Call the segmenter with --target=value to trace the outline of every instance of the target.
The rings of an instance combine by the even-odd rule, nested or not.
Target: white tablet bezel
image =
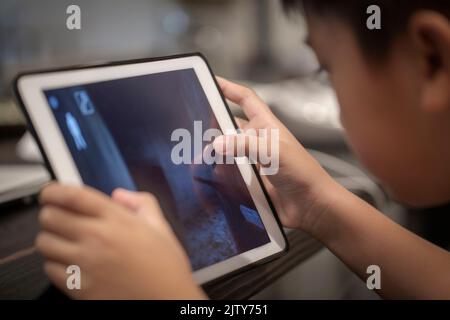
[[[44,94],[44,90],[54,89],[122,78],[127,78],[142,75],[192,68],[196,74],[222,131],[229,132],[236,129],[227,107],[218,89],[207,63],[201,55],[190,55],[174,58],[132,63],[55,71],[23,75],[17,79],[16,88],[19,97],[49,164],[57,180],[63,183],[77,185],[83,185],[82,180]],[[260,183],[253,167],[249,164],[238,164],[239,169],[260,214],[270,240],[269,243],[194,272],[194,277],[199,284],[205,283],[229,273],[282,252],[286,249],[287,245],[284,235]]]

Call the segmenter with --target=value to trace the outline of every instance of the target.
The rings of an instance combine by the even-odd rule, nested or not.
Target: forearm
[[[393,222],[367,203],[345,190],[340,190],[339,195],[332,203],[312,230],[313,235],[321,241],[347,265],[364,280],[368,277],[366,270],[369,265],[378,265],[381,270],[381,286],[380,295],[386,298],[450,298],[450,253],[428,242]]]

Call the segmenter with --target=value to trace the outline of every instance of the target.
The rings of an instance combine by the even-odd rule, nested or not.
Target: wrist
[[[337,224],[340,220],[339,216],[341,213],[340,207],[343,202],[349,201],[349,196],[352,193],[333,180],[318,187],[320,195],[317,202],[312,205],[311,211],[308,215],[310,218],[304,230],[312,236],[322,242],[327,244],[327,239],[331,238],[337,231]]]

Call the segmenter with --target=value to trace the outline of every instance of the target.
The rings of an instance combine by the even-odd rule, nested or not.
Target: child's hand
[[[320,216],[326,212],[333,197],[337,196],[343,189],[331,178],[288,130],[275,116],[264,102],[257,96],[253,90],[218,77],[219,84],[226,98],[242,107],[248,121],[238,119],[238,124],[243,131],[250,129],[279,129],[279,171],[274,175],[261,176],[279,214],[283,226],[291,228],[300,228],[308,232],[314,233],[314,227]],[[249,143],[250,139],[256,139],[256,136],[249,136],[245,139],[234,139],[233,144],[226,144],[230,137],[221,136],[215,139],[213,143],[216,152],[223,154],[231,154],[236,155],[239,143],[243,143],[247,155],[251,155],[249,148],[258,144]],[[234,150],[227,146],[234,145]]]
[[[73,298],[94,299],[197,299],[205,297],[202,290],[194,283],[188,258],[164,217],[156,199],[148,193],[135,193],[119,189],[114,192],[112,199],[96,190],[86,187],[74,187],[64,186],[54,183],[44,189],[40,196],[43,207],[39,217],[43,230],[38,236],[36,242],[38,249],[46,259],[45,270],[51,281],[60,289]],[[68,276],[65,269],[70,265],[78,265],[81,270],[81,289],[68,289],[66,283]]]

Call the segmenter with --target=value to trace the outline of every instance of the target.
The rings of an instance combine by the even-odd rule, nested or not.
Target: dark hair
[[[367,54],[376,58],[381,58],[386,56],[394,39],[407,31],[409,19],[414,12],[421,9],[427,9],[437,11],[450,18],[450,0],[340,0],[281,0],[284,8],[286,12],[299,11],[303,11],[319,16],[332,16],[341,19],[348,24],[354,33],[361,48]],[[366,21],[369,16],[366,11],[370,5],[378,5],[381,10],[381,29],[369,30],[366,26]]]

